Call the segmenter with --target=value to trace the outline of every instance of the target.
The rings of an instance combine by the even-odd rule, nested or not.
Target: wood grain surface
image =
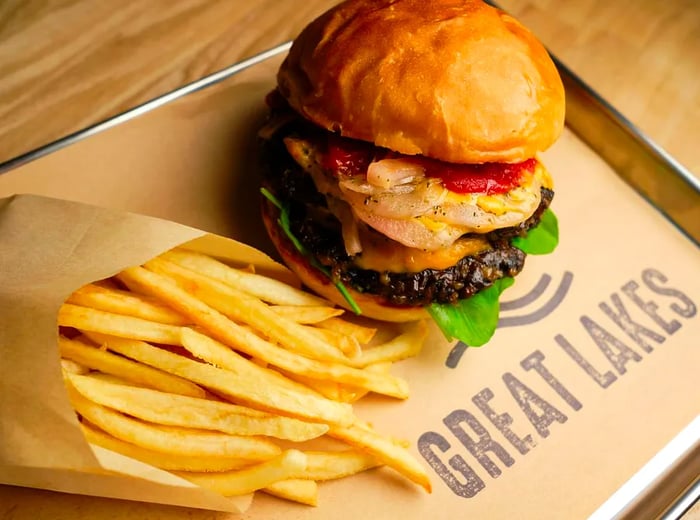
[[[4,0],[0,2],[0,162],[30,150],[120,112],[294,36],[313,17],[334,4],[336,0],[258,0],[250,3],[239,0],[52,0]],[[696,174],[700,176],[700,147],[694,145],[700,136],[700,1],[688,0],[500,0],[500,5],[521,19],[565,63],[637,125]]]
[[[295,36],[308,21],[336,2],[329,0],[0,0],[0,163],[107,118]],[[700,0],[499,0],[499,4],[529,26],[561,60],[633,122],[699,177],[700,165]],[[696,506],[685,518],[700,519],[700,507]],[[0,517],[13,518],[12,512],[0,507]]]

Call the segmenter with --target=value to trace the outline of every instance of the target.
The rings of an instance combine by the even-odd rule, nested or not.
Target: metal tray
[[[696,245],[700,245],[700,180],[651,140],[558,60],[554,58],[564,83],[567,94],[567,126],[613,168],[615,172],[672,222]],[[700,416],[680,433],[590,516],[595,519],[622,518],[656,518],[671,519],[680,518],[700,497]],[[287,42],[119,114],[0,164],[0,175],[49,154],[200,90],[210,87],[270,58],[287,52],[291,44]]]

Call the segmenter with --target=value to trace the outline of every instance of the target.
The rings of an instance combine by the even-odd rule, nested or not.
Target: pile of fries
[[[379,433],[355,415],[352,403],[371,392],[400,399],[409,397],[406,381],[389,373],[392,363],[418,354],[428,332],[425,322],[379,327],[353,319],[327,301],[248,268],[234,268],[211,257],[183,249],[174,249],[140,266],[126,269],[112,278],[82,287],[71,295],[58,314],[59,344],[66,387],[88,442],[172,472],[196,484],[230,497],[259,491],[308,505],[318,504],[318,482],[345,477],[381,465],[391,467],[430,492],[428,474],[407,449],[407,443]]]

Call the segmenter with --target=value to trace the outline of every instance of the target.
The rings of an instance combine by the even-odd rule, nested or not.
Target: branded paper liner
[[[322,484],[318,509],[294,504],[259,495],[244,518],[314,519],[319,518],[586,518],[700,412],[699,365],[700,254],[696,246],[631,189],[592,151],[567,130],[558,143],[541,157],[555,178],[554,212],[559,216],[561,241],[554,255],[529,257],[514,286],[503,294],[502,326],[485,348],[455,349],[434,329],[421,356],[397,365],[396,372],[408,379],[413,394],[406,403],[373,397],[355,406],[359,416],[374,423],[377,429],[409,440],[417,457],[424,461],[434,483],[431,496],[384,468],[346,479]],[[274,255],[258,217],[255,129],[264,114],[263,98],[274,82],[276,59],[214,88],[193,95],[0,177],[0,195],[35,193],[165,218],[234,238]],[[147,503],[139,506],[116,502],[106,509],[87,498],[62,499],[35,491],[14,498],[14,488],[0,488],[0,497],[29,516],[38,509],[77,518],[104,518],[118,510],[127,518],[145,518],[157,511],[159,518],[212,518],[208,513],[185,509],[157,510]],[[172,244],[158,243],[154,232],[152,252]],[[104,262],[106,251],[89,251]],[[35,252],[56,246],[47,240]],[[22,232],[27,226],[16,221],[14,229]],[[41,261],[28,253],[22,261]]]

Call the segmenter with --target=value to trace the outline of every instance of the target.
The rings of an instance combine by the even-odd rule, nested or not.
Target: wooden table
[[[311,19],[336,1],[332,0],[259,0],[252,2],[221,0],[65,0],[54,2],[35,0],[5,0],[0,3],[0,163],[97,122],[260,51],[292,38]],[[563,62],[696,175],[700,176],[700,4],[697,0],[500,0],[500,5],[526,23]],[[68,519],[75,507],[86,508],[102,518],[111,502],[0,486],[0,518],[51,518],[60,509]],[[686,517],[700,519],[700,506]]]
[[[127,109],[294,36],[307,21],[333,4],[336,0],[258,0],[254,2],[219,0],[121,0],[65,0],[58,2],[35,0],[5,0],[0,3],[0,162]],[[500,0],[500,4],[527,24],[564,63],[575,71],[639,127],[696,174],[700,176],[700,148],[696,144],[700,132],[700,4],[696,0]]]

